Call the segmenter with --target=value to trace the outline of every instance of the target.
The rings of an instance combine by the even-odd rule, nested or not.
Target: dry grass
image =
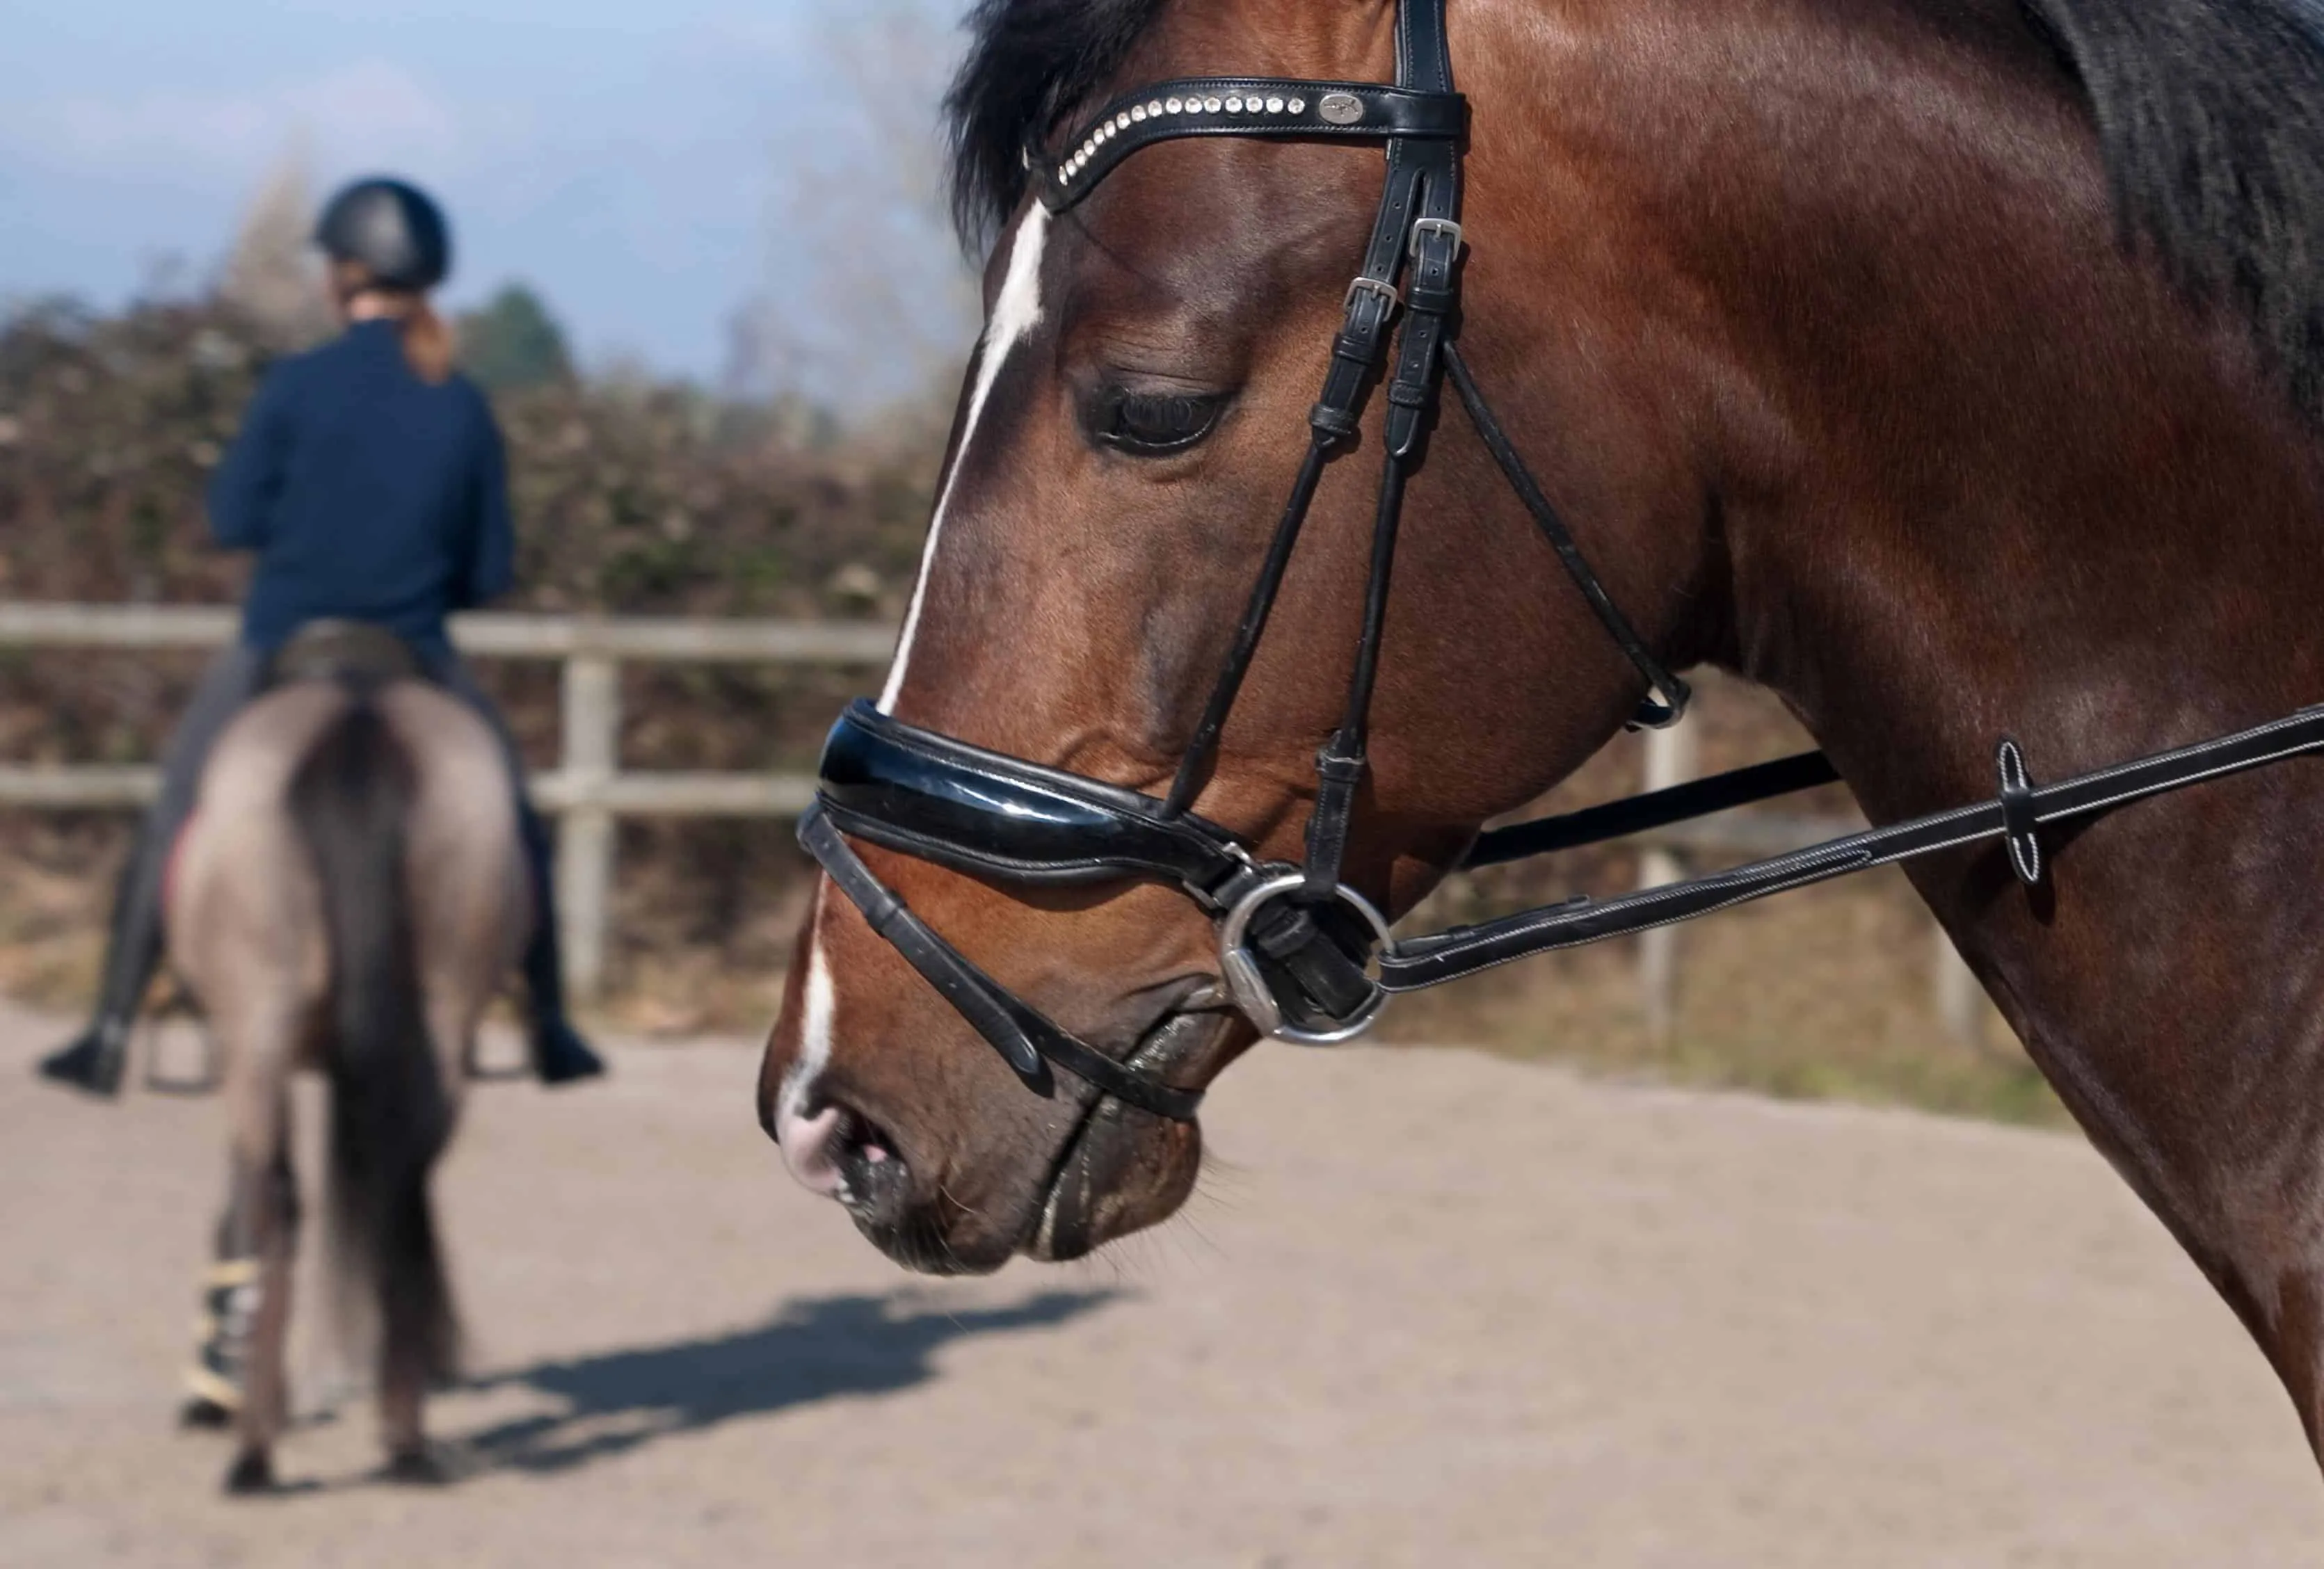
[[[2020,1122],[2062,1121],[2062,1110],[1997,1017],[1987,1011],[1976,1041],[1956,1039],[1938,1019],[1931,992],[1935,927],[1899,873],[1884,872],[1848,883],[1803,890],[1752,909],[1711,917],[1681,932],[1682,976],[1674,1029],[1660,1040],[1647,1030],[1634,939],[1506,967],[1457,986],[1399,1001],[1383,1031],[1393,1041],[1474,1044],[1506,1055],[1575,1064],[1589,1071],[1747,1089],[1789,1098],[1838,1098]]]

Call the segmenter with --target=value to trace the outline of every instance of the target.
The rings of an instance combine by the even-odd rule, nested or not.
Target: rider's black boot
[[[37,1070],[42,1076],[98,1096],[115,1096],[124,1076],[133,1028],[152,974],[160,961],[162,945],[158,889],[146,863],[148,847],[141,844],[124,872],[115,909],[102,985],[94,1020],[79,1038],[41,1060]]]
[[[69,1045],[42,1058],[37,1070],[44,1077],[98,1096],[116,1095],[125,1070],[130,1029],[127,1024],[110,1019],[100,1019]]]
[[[561,1017],[535,1024],[531,1044],[532,1060],[542,1083],[554,1085],[603,1075],[606,1066],[597,1053],[586,1044],[568,1021]]]
[[[554,918],[539,921],[523,959],[523,969],[532,1009],[531,1057],[537,1073],[544,1084],[560,1084],[604,1075],[606,1065],[572,1027],[565,1009],[560,954]]]

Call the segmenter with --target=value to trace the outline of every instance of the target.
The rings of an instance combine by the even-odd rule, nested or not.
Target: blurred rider
[[[401,180],[368,179],[346,187],[326,206],[316,233],[344,333],[329,344],[273,365],[208,486],[208,514],[217,543],[257,555],[238,645],[221,656],[205,676],[165,754],[162,787],[122,878],[96,1015],[83,1037],[42,1062],[42,1074],[101,1094],[117,1091],[132,1027],[162,951],[163,882],[171,852],[191,811],[208,751],[240,709],[266,688],[272,655],[306,623],[357,620],[391,630],[412,647],[431,678],[475,709],[498,738],[508,761],[537,912],[523,969],[531,1001],[531,1060],[543,1081],[557,1084],[601,1073],[604,1065],[568,1023],[563,998],[547,833],[522,790],[521,761],[504,724],[448,642],[447,614],[495,599],[512,586],[514,554],[503,440],[484,395],[453,369],[451,337],[428,299],[450,269],[448,226],[430,198]]]

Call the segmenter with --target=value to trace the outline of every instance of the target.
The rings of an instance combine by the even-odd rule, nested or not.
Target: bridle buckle
[[[1439,234],[1449,237],[1456,255],[1465,244],[1463,227],[1459,222],[1448,218],[1424,217],[1415,220],[1411,228],[1408,243],[1409,254],[1417,258],[1423,236],[1432,234]]]
[[[1221,919],[1217,935],[1222,976],[1232,1000],[1264,1036],[1297,1045],[1334,1045],[1351,1039],[1368,1030],[1383,1011],[1388,993],[1377,987],[1355,1014],[1327,1029],[1309,1029],[1286,1022],[1281,1006],[1245,940],[1253,918],[1266,904],[1307,887],[1305,873],[1294,867],[1267,878],[1244,891]],[[1393,944],[1388,921],[1375,906],[1358,891],[1343,883],[1333,890],[1333,899],[1358,913],[1384,951]]]
[[[1401,296],[1392,284],[1372,277],[1360,274],[1351,281],[1343,297],[1342,309],[1344,313],[1352,305],[1360,293],[1371,292],[1382,298],[1387,312],[1392,314],[1402,304]]]

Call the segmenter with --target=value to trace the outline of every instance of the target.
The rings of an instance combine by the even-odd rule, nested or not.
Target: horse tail
[[[407,825],[418,788],[412,762],[371,697],[359,691],[298,769],[290,789],[290,808],[318,874],[330,967],[323,1058],[330,1087],[328,1214],[333,1271],[342,1310],[356,1314],[374,1303],[388,1366],[429,1380],[450,1376],[457,1361],[457,1323],[428,1188],[430,1168],[449,1138],[453,1110],[429,1038],[422,995],[407,862]]]

